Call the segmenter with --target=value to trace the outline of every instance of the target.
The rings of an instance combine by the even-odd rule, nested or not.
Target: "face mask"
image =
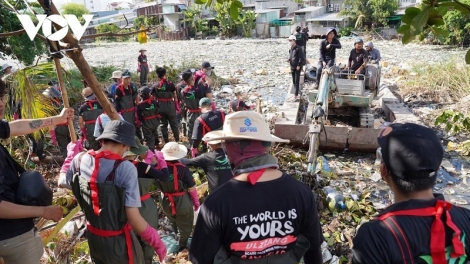
[[[211,76],[212,70],[207,70],[206,73],[207,76]]]

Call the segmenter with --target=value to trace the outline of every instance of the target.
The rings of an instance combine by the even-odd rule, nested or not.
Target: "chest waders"
[[[453,205],[443,200],[437,200],[434,207],[400,210],[386,213],[377,217],[377,220],[382,221],[394,236],[401,253],[401,263],[406,264],[413,264],[415,261],[413,254],[405,234],[394,218],[401,216],[420,216],[425,217],[434,216],[435,218],[431,226],[430,243],[430,252],[432,263],[448,263],[446,256],[446,235],[445,230],[446,228],[441,218],[445,213],[446,223],[447,227],[453,231],[452,243],[453,251],[449,253],[451,258],[458,258],[461,256],[465,255],[465,249],[463,244],[460,239],[461,231],[452,220],[450,213],[450,210]]]
[[[89,149],[92,149],[96,151],[100,148],[100,144],[96,140],[94,136],[94,131],[96,123],[96,119],[104,112],[104,110],[97,107],[99,105],[98,101],[94,100],[86,102],[90,109],[85,111],[82,116],[85,124],[85,128],[87,139],[89,145]]]
[[[133,87],[130,85],[128,88],[131,94],[127,95],[126,96],[125,90],[122,84],[118,86],[118,89],[122,92],[122,97],[119,103],[121,108],[122,116],[124,120],[134,125],[135,125],[135,103],[133,93],[134,95]]]
[[[159,110],[155,103],[155,101],[150,98],[139,103],[148,105],[149,106],[142,111],[143,120],[142,123],[142,130],[145,141],[150,150],[154,150],[156,145],[159,145],[158,134],[158,129],[160,122],[161,115],[159,114]]]
[[[170,174],[170,180],[166,182],[158,181],[157,184],[160,188],[163,194],[163,197],[161,202],[163,211],[170,221],[175,232],[180,234],[179,243],[179,252],[187,247],[187,243],[192,230],[194,215],[192,201],[183,182],[178,179],[178,167],[184,168],[185,166],[178,162],[176,163],[167,163],[169,169],[172,174]]]
[[[73,177],[72,190],[87,219],[87,238],[90,251],[90,255],[94,263],[101,264],[137,264],[144,263],[142,249],[130,225],[128,224],[125,209],[125,190],[119,187],[114,184],[115,171],[124,160],[120,156],[109,151],[102,151],[98,153],[94,151],[89,151],[88,154],[94,158],[94,170],[89,180],[80,175],[80,167],[81,159],[84,153],[79,154],[77,172]],[[98,183],[99,163],[101,158],[115,160],[113,169],[106,179],[104,183]]]
[[[141,197],[141,207],[138,209],[141,215],[147,222],[150,226],[158,230],[158,210],[154,200],[151,196],[149,192],[150,187],[156,181],[150,178],[143,178],[143,175],[138,175],[139,190]],[[150,246],[147,242],[142,241],[138,235],[137,237],[142,248],[145,260],[145,264],[152,264],[152,260],[155,253],[154,248]],[[138,162],[133,160],[133,164],[137,166]]]
[[[201,110],[199,107],[199,101],[201,98],[196,97],[198,88],[197,86],[195,87],[189,86],[184,89],[182,93],[183,101],[186,107],[187,111],[188,133],[188,135],[187,135],[190,140],[190,144],[192,144],[192,136],[194,125],[195,120],[201,115]]]
[[[165,142],[169,142],[168,125],[170,125],[172,131],[176,142],[180,141],[179,140],[179,129],[174,99],[174,92],[167,91],[167,85],[168,83],[166,79],[160,79],[154,94],[153,94],[159,103],[159,113],[161,117],[160,120],[160,129]]]

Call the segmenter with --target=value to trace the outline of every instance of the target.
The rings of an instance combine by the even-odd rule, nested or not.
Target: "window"
[[[340,5],[338,4],[334,4],[334,12],[339,12],[340,10]]]

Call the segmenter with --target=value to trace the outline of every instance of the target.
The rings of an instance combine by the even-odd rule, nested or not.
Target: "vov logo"
[[[85,22],[82,26],[79,21],[75,15],[64,15],[63,17],[59,15],[52,15],[48,16],[43,14],[40,14],[35,16],[39,21],[37,25],[34,25],[33,21],[29,15],[17,15],[23,27],[31,40],[33,41],[41,27],[45,37],[52,41],[60,41],[67,35],[69,27],[71,29],[77,40],[80,40],[93,17],[93,15],[83,15]],[[53,33],[51,29],[53,22],[63,28]]]

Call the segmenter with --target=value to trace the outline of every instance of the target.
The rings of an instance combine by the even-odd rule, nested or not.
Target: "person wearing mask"
[[[209,62],[206,61],[201,64],[201,69],[195,72],[193,77],[194,77],[195,80],[198,79],[202,81],[203,82],[207,83],[208,86],[211,87],[213,83],[212,79],[210,77],[214,68]]]
[[[204,98],[209,94],[213,94],[211,88],[205,83],[200,81],[200,79],[194,79],[192,72],[188,70],[182,73],[182,79],[187,86],[181,90],[181,93],[184,104],[187,111],[188,135],[188,137],[190,140],[190,144],[192,144],[192,136],[194,124],[195,120],[199,117],[201,113],[201,109],[199,106],[199,101]]]
[[[7,64],[3,64],[1,69],[0,72],[0,78],[2,78],[7,75],[11,73],[12,69],[12,66],[6,63]]]
[[[104,111],[90,87],[82,89],[82,95],[85,101],[80,107],[78,112],[79,118],[79,125],[81,130],[82,140],[85,148],[89,150],[92,149],[96,151],[100,148],[99,142],[97,142],[94,135],[96,120]]]
[[[298,96],[300,91],[300,76],[302,68],[305,64],[305,59],[304,54],[301,48],[301,47],[296,44],[296,37],[292,35],[288,38],[290,46],[289,52],[290,56],[288,61],[290,64],[292,77],[293,85],[295,89],[295,95],[294,100],[296,101],[300,100]]]
[[[188,247],[188,240],[192,231],[194,216],[194,212],[198,210],[200,205],[195,183],[192,174],[186,166],[178,161],[187,155],[187,148],[175,142],[168,142],[162,149],[163,156],[167,164],[170,174],[170,180],[165,182],[161,181],[156,182],[157,188],[161,190],[163,196],[161,201],[161,205],[164,213],[171,222],[175,234],[180,233],[178,252],[182,251]]]
[[[381,161],[380,168],[380,175],[394,193],[394,203],[381,212],[371,221],[363,224],[358,230],[354,238],[352,264],[374,263],[463,263],[468,262],[470,253],[470,210],[452,204],[446,201],[442,194],[434,193],[436,180],[444,155],[442,143],[436,134],[432,129],[417,124],[407,123],[394,123],[380,131],[377,141],[379,145],[377,152],[377,159]]]
[[[131,81],[131,73],[126,69],[121,75],[122,79],[122,83],[116,88],[115,95],[115,101],[116,111],[120,113],[123,116],[124,120],[132,124],[137,125],[136,118],[137,111],[136,107],[138,103],[138,92],[136,87]],[[142,140],[142,136],[140,132],[140,129],[136,129],[136,135]]]
[[[147,76],[149,72],[149,65],[147,60],[146,49],[141,49],[139,50],[140,54],[138,57],[138,71],[140,74],[140,82],[141,86],[144,86],[147,82]]]
[[[152,151],[154,151],[156,146],[159,146],[158,132],[158,128],[160,124],[159,105],[157,101],[151,97],[151,90],[148,86],[143,86],[139,91],[139,93],[141,100],[137,107],[138,118],[141,123],[142,130],[144,139],[148,148]]]
[[[114,71],[112,74],[111,78],[114,82],[110,87],[109,91],[110,93],[113,97],[113,99],[115,94],[116,88],[120,85],[121,81],[121,77],[122,73],[121,71]]]
[[[365,74],[365,70],[368,60],[368,56],[367,52],[363,47],[363,40],[360,38],[356,38],[354,42],[354,49],[351,50],[350,55],[348,61],[348,66],[346,71],[343,71],[343,78],[345,78],[350,74],[360,74],[364,75]],[[359,79],[364,79],[363,76],[360,76]]]
[[[52,141],[54,145],[58,145],[61,155],[65,159],[67,155],[67,146],[71,139],[69,130],[68,126],[68,122],[62,122],[64,123],[56,124],[50,132]],[[56,88],[54,88],[54,81],[51,81],[52,86],[46,89],[42,94],[51,101],[51,105],[59,112],[64,108],[61,92]]]
[[[175,86],[171,81],[167,80],[166,69],[162,67],[156,69],[157,78],[159,78],[159,82],[154,86],[152,87],[152,91],[151,93],[156,100],[157,100],[159,104],[160,124],[160,129],[165,143],[169,143],[168,125],[170,125],[175,141],[178,142],[180,138],[179,137],[179,129],[177,121],[177,114],[181,112],[179,104]]]
[[[135,235],[137,235],[154,249],[162,262],[166,255],[166,248],[159,236],[157,230],[149,225],[143,218],[139,212],[141,205],[141,198],[139,190],[137,170],[132,163],[123,159],[130,147],[137,147],[134,140],[135,134],[135,126],[125,121],[112,120],[106,125],[104,131],[97,140],[101,142],[101,148],[97,151],[82,152],[74,157],[66,174],[65,183],[59,183],[60,187],[72,189],[74,195],[83,211],[88,222],[87,227],[87,238],[91,258],[94,263],[114,263],[118,264],[139,263],[145,263],[142,249]]]
[[[0,257],[6,264],[13,263],[39,263],[44,251],[42,240],[34,226],[34,219],[39,217],[57,222],[62,218],[63,212],[61,206],[29,206],[21,205],[16,203],[16,190],[19,180],[19,174],[17,170],[9,160],[13,159],[10,155],[7,149],[0,145],[0,169],[1,173],[0,180]],[[0,80],[0,139],[7,139],[13,136],[19,136],[29,134],[42,129],[61,123],[74,118],[74,110],[71,108],[64,108],[57,116],[38,119],[23,119],[10,122],[5,121],[5,110],[7,98],[5,81]]]
[[[184,158],[180,160],[182,164],[191,167],[198,167],[203,169],[205,173],[208,183],[209,189],[209,193],[212,193],[216,188],[232,179],[233,175],[230,164],[224,151],[222,147],[221,141],[208,141],[210,152],[201,154],[197,157],[192,159],[188,159]]]
[[[334,66],[335,62],[336,54],[336,49],[341,49],[341,44],[337,37],[337,33],[335,28],[329,28],[326,34],[326,38],[320,42],[320,46],[319,53],[320,57],[319,61],[317,65],[316,78],[316,82],[315,86],[318,87],[321,78],[323,67],[330,67]]]
[[[168,181],[169,177],[168,169],[164,167],[164,170],[158,170],[152,166],[143,162],[141,156],[146,154],[149,149],[147,146],[142,145],[136,136],[134,140],[137,147],[133,147],[125,153],[125,159],[131,161],[137,169],[137,173],[140,196],[141,206],[139,209],[140,214],[149,225],[154,229],[158,229],[158,210],[155,202],[149,192],[151,187],[155,181]],[[153,264],[154,248],[138,236],[144,254],[145,264]],[[163,164],[164,162],[166,166],[165,160],[154,161]]]
[[[370,63],[373,64],[379,64],[379,63],[381,59],[381,55],[379,50],[375,48],[373,42],[370,42],[366,44],[365,47],[368,53],[368,58]]]
[[[298,264],[303,256],[304,264],[323,264],[321,248],[323,234],[317,212],[315,198],[309,187],[278,169],[277,158],[269,154],[269,148],[273,142],[290,142],[272,135],[263,115],[252,111],[242,111],[228,115],[224,123],[223,130],[208,132],[203,140],[208,141],[221,140],[232,167],[234,178],[219,187],[206,198],[199,212],[191,244],[189,259],[193,264],[218,263],[269,263]]]
[[[222,111],[215,110],[211,110],[211,102],[209,98],[205,97],[199,101],[199,106],[201,110],[201,115],[195,120],[194,125],[192,136],[192,143],[191,154],[194,159],[198,154],[198,148],[203,138],[208,132],[221,129],[223,125],[226,114]]]
[[[304,35],[302,31],[301,33],[301,27],[299,26],[297,26],[294,33],[293,32],[293,37],[294,35],[296,39],[295,41],[297,46],[298,46],[302,49],[303,55],[306,59],[306,44],[305,33]]]
[[[242,95],[241,91],[237,91],[235,92],[236,100],[230,102],[229,105],[229,113],[246,110],[248,110],[252,109],[250,106],[246,105],[246,104],[242,99]]]

